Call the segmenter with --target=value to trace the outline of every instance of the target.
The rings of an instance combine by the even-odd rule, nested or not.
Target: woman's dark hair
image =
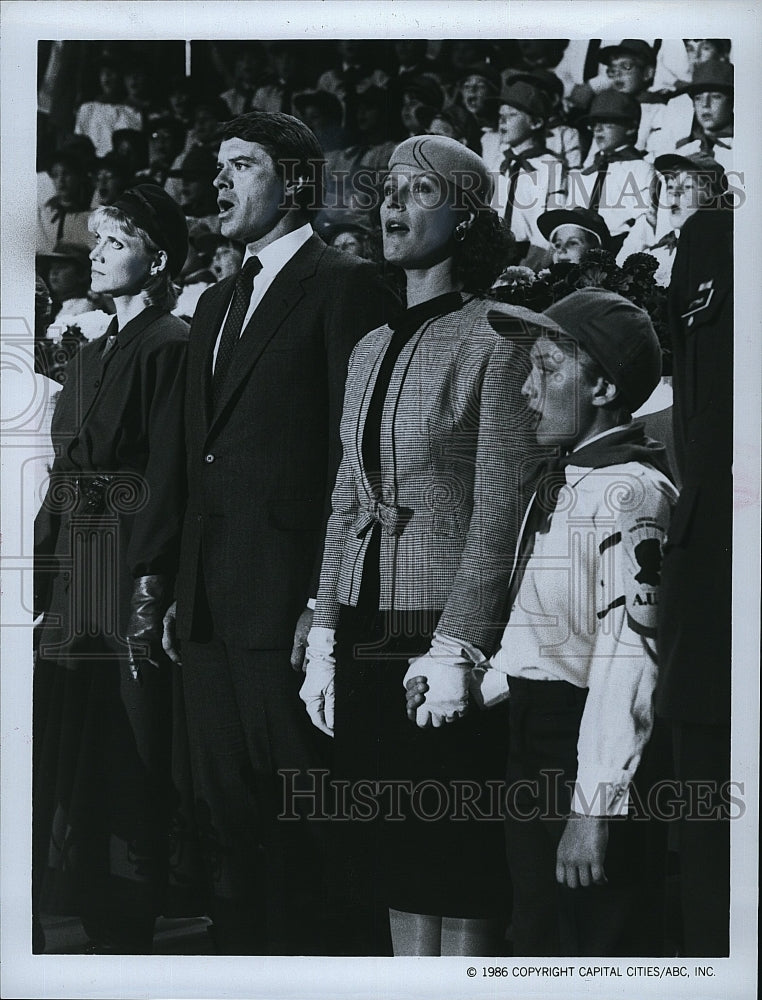
[[[311,129],[299,119],[281,112],[252,111],[221,124],[217,136],[220,142],[234,138],[257,143],[264,148],[282,174],[283,184],[294,183],[301,177],[304,183],[294,197],[300,211],[306,214],[313,214],[322,206],[324,156],[319,141]]]
[[[484,207],[477,210],[466,232],[465,238],[460,241],[455,240],[453,258],[453,275],[456,281],[461,283],[465,291],[483,294],[488,292],[497,277],[506,267],[515,241],[511,232],[493,209]]]

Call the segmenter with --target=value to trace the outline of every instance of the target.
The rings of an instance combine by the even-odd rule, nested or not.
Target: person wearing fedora
[[[89,166],[82,156],[71,150],[64,149],[53,153],[46,168],[55,188],[55,194],[37,207],[37,222],[36,253],[51,253],[57,244],[63,242],[92,246],[92,236],[88,227],[93,189],[89,174]]]
[[[330,497],[341,451],[338,429],[348,357],[361,336],[393,314],[396,301],[381,282],[376,266],[327,247],[314,232],[310,221],[321,203],[323,154],[315,135],[302,121],[280,112],[251,111],[221,125],[216,185],[222,236],[246,246],[243,266],[236,276],[217,282],[202,295],[194,312],[189,345],[186,420],[188,499],[183,528],[176,606],[167,616],[166,649],[181,663],[197,809],[206,833],[203,848],[215,948],[222,954],[323,954],[338,948],[326,910],[323,876],[327,824],[308,820],[311,804],[297,793],[314,787],[315,772],[329,763],[330,741],[310,726],[299,699],[304,644],[312,615],[307,603],[315,597]],[[299,820],[278,819],[284,808],[283,768],[297,774],[294,802]]]
[[[507,86],[495,101],[498,111],[498,145],[501,158],[498,162],[485,160],[490,169],[498,172],[492,205],[514,234],[521,253],[520,263],[541,268],[549,259],[548,244],[537,227],[537,219],[543,212],[564,206],[566,199],[566,172],[563,160],[546,149],[544,141],[545,129],[551,112],[550,103],[544,90],[536,84],[522,80]]]
[[[168,178],[179,178],[181,182],[181,194],[180,203],[187,218],[197,224],[201,223],[211,232],[219,232],[219,222],[217,210],[216,191],[213,182],[217,172],[215,153],[207,147],[195,146],[184,157],[180,168],[171,169],[168,173]]]
[[[690,134],[677,140],[675,144],[675,151],[685,156],[698,152],[714,157],[727,171],[733,167],[734,107],[734,66],[727,61],[709,60],[695,66],[692,79],[680,92],[692,96],[694,112],[694,121]]]
[[[731,39],[683,39],[683,46],[687,62],[687,67],[670,91],[666,95],[668,99],[665,107],[661,131],[656,150],[657,154],[669,153],[675,149],[677,143],[689,136],[695,139],[699,134],[699,127],[695,117],[695,112],[692,95],[685,89],[692,84],[694,74],[698,66],[707,62],[730,62]]]
[[[183,412],[188,325],[169,314],[176,298],[172,282],[185,260],[188,242],[186,222],[180,207],[156,185],[138,185],[90,217],[95,246],[90,254],[92,289],[112,296],[116,313],[104,335],[82,346],[69,363],[52,422],[52,437],[57,453],[45,498],[35,521],[35,596],[37,657],[34,675],[33,909],[38,929],[40,914],[79,916],[91,941],[89,951],[119,954],[151,952],[155,917],[181,901],[173,893],[187,841],[170,838],[189,825],[176,823],[175,806],[181,790],[172,771],[183,732],[177,714],[177,673],[162,650],[162,620],[174,587],[185,493]],[[203,902],[197,898],[190,914],[203,914]]]
[[[532,369],[521,390],[535,421],[537,444],[555,447],[557,455],[541,471],[522,526],[508,589],[508,620],[498,652],[472,670],[471,691],[478,704],[487,709],[506,701],[510,708],[505,829],[508,861],[514,888],[512,931],[514,956],[611,956],[658,954],[659,899],[650,882],[645,817],[628,817],[630,795],[654,725],[653,694],[657,676],[655,641],[662,547],[677,493],[669,474],[664,447],[646,437],[642,425],[630,419],[657,385],[662,367],[659,341],[647,313],[613,292],[594,288],[577,291],[548,308],[537,321],[543,328],[531,351]],[[407,704],[412,718],[429,697],[428,685],[410,669]],[[499,332],[506,318],[491,312],[490,322]]]
[[[606,66],[606,75],[614,92],[631,95],[642,106],[635,147],[646,152],[650,158],[661,149],[661,135],[665,110],[666,96],[651,90],[654,78],[657,54],[655,49],[642,39],[624,39],[618,45],[602,47],[599,54],[600,62]]]
[[[51,322],[55,322],[59,315],[72,316],[95,310],[96,306],[88,296],[90,285],[90,248],[83,244],[59,242],[49,254],[37,254],[38,264],[53,300],[52,318]]]
[[[542,88],[547,95],[551,105],[551,114],[546,124],[545,144],[547,149],[563,159],[568,170],[581,167],[583,157],[582,140],[578,129],[565,123],[563,103],[563,83],[551,69],[537,68],[530,71],[511,74],[507,79],[508,84],[523,81]]]
[[[645,152],[634,147],[642,107],[632,95],[613,90],[608,90],[595,96],[587,115],[580,119],[580,124],[591,126],[595,151],[591,164],[579,170],[570,171],[568,178],[568,206],[590,208],[602,216],[612,236],[620,238],[619,262],[653,242],[653,229],[651,223],[653,165],[645,159]]]
[[[552,264],[566,261],[578,265],[588,250],[603,249],[614,253],[616,244],[613,240],[604,220],[597,212],[584,208],[554,209],[538,217],[538,228],[552,248]]]

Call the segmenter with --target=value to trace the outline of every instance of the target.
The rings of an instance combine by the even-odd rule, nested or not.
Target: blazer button
[[[100,379],[96,379],[94,382],[94,388],[99,388],[100,384],[101,384]]]
[[[204,461],[208,464],[212,464],[215,460],[215,456],[211,453],[206,455]]]

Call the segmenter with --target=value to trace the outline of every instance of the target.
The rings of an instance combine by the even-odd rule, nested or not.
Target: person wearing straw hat
[[[51,428],[57,454],[44,500],[35,522],[35,595],[37,659],[34,676],[33,908],[38,939],[42,913],[80,917],[91,940],[89,951],[114,954],[151,953],[155,917],[175,905],[169,887],[186,842],[171,844],[175,805],[182,790],[173,780],[173,757],[183,731],[174,727],[176,671],[162,649],[162,620],[174,587],[185,498],[184,403],[188,325],[169,314],[176,298],[173,281],[185,261],[189,237],[182,210],[162,189],[145,183],[123,193],[112,205],[98,208],[89,220],[95,245],[90,255],[92,289],[111,296],[117,311],[104,335],[82,347],[70,362]]]

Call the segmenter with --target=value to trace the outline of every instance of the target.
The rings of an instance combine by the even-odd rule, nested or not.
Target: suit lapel
[[[191,378],[191,388],[198,394],[196,398],[201,400],[200,410],[203,417],[205,432],[209,428],[211,409],[211,370],[214,347],[232,295],[235,276],[231,276],[218,283],[207,294],[208,302],[202,301],[199,305],[197,320],[194,324],[192,336],[199,336],[199,347],[196,356],[200,361],[198,369],[193,372]],[[208,311],[208,318],[203,314]]]
[[[210,418],[209,433],[213,432],[228,409],[241,384],[246,381],[261,355],[305,294],[305,285],[314,274],[325,247],[322,241],[313,235],[276,276],[246,327],[236,348],[217,412]],[[215,338],[222,320],[221,315],[216,327]],[[206,356],[210,358],[214,343],[212,339],[212,345]]]

